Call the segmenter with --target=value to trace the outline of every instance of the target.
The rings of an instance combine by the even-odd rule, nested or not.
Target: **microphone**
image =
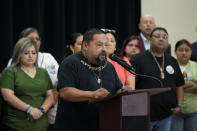
[[[152,76],[141,74],[136,73],[134,68],[130,65],[126,63],[127,62],[121,59],[121,58],[114,54],[110,54],[109,57],[110,59],[118,63],[119,64],[128,71],[133,74],[140,77],[144,77],[153,79],[159,82],[162,88],[164,88],[164,86],[160,79],[157,78]]]
[[[110,54],[109,57],[110,59],[118,63],[119,64],[128,71],[132,73],[132,74],[136,74],[135,71],[135,69],[133,67],[126,63],[127,62],[121,59],[121,58],[114,54]]]

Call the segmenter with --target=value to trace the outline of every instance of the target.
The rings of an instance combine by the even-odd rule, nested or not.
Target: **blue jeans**
[[[150,131],[170,131],[171,127],[171,123],[172,117],[173,115],[170,116],[164,119],[157,121],[155,121],[151,122],[151,126],[150,129],[151,127]]]
[[[171,131],[197,131],[197,111],[189,114],[178,113],[180,114],[178,114],[173,116],[172,121],[172,126]]]

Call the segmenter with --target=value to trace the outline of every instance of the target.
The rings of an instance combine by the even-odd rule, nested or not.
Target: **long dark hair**
[[[66,46],[66,52],[64,57],[66,57],[72,54],[73,54],[73,53],[70,48],[71,44],[74,48],[74,45],[78,37],[82,36],[82,34],[80,33],[73,33],[69,36]]]

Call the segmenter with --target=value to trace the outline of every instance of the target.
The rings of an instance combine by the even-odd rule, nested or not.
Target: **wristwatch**
[[[45,113],[45,112],[44,108],[40,107],[40,111],[43,113]]]
[[[183,107],[183,105],[181,104],[177,104],[177,108],[178,106],[181,110]]]

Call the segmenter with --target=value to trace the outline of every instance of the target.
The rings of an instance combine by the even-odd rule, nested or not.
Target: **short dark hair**
[[[85,33],[84,32],[83,41],[82,43],[85,42],[89,43],[92,39],[93,41],[93,36],[96,34],[104,34],[104,32],[99,29],[95,28],[93,28],[89,30]]]
[[[162,27],[157,27],[153,29],[150,35],[151,38],[153,34],[153,33],[158,30],[162,30],[163,31],[168,35],[168,33],[166,29]]]
[[[177,48],[183,44],[185,44],[189,47],[191,48],[189,49],[192,49],[192,45],[188,40],[184,39],[177,41],[177,43],[175,45],[175,50],[176,52]]]

